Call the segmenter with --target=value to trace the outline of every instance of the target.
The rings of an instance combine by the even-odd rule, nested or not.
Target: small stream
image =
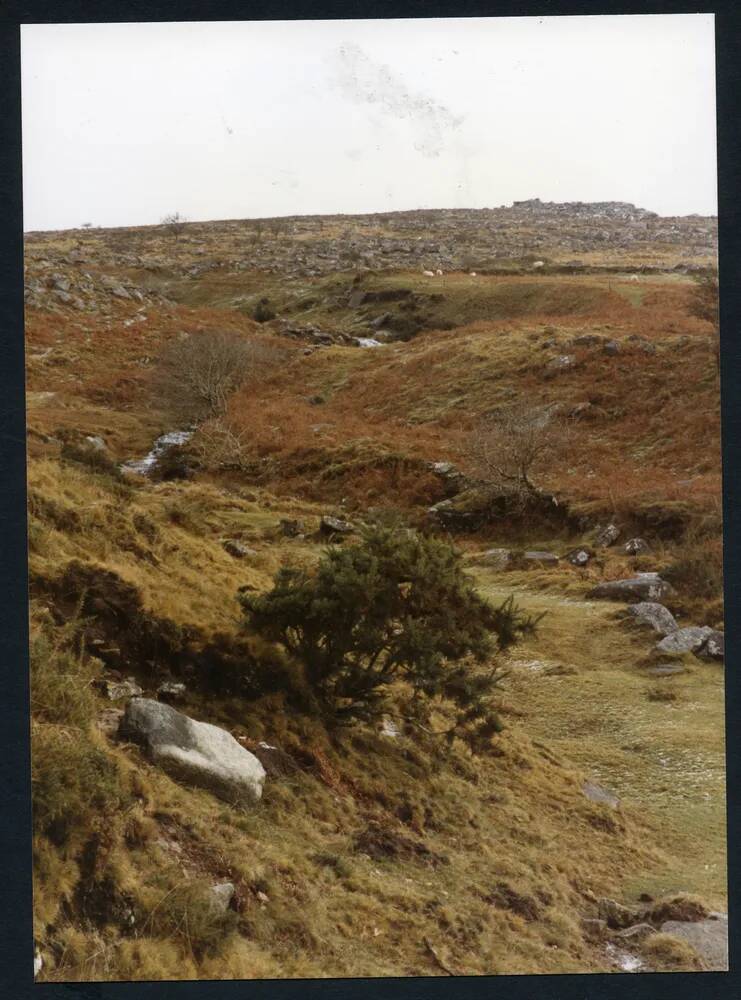
[[[644,969],[644,962],[638,957],[619,947],[609,942],[606,947],[606,952],[610,960],[619,968],[621,972],[634,973],[639,972]]]
[[[149,475],[155,465],[164,452],[171,447],[184,444],[195,434],[195,428],[172,431],[162,435],[156,439],[151,450],[143,458],[132,460],[122,463],[121,469],[132,472],[142,475]]]

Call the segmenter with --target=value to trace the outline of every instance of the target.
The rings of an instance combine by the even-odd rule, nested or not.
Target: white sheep
[[[443,276],[443,272],[441,269],[437,269],[435,272],[436,276]]]
[[[532,266],[534,269],[537,268],[541,268],[544,266],[544,262],[540,260],[533,262]]]
[[[632,274],[630,278],[631,281],[636,283],[640,280],[637,274]]]
[[[423,275],[429,277],[434,277],[434,273],[432,271],[428,270],[423,270]]]
[[[477,275],[477,272],[473,271],[471,272],[469,272],[469,276],[474,277],[478,276]]]

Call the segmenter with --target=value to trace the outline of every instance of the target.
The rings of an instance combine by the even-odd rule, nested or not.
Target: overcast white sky
[[[547,200],[626,200],[663,214],[716,214],[714,30],[712,14],[578,17],[39,25],[22,27],[25,230],[155,223],[174,210],[194,220],[299,214],[375,212],[430,207],[491,207],[534,196]]]

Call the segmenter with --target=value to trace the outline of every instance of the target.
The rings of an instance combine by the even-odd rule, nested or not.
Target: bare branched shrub
[[[182,233],[186,225],[188,220],[178,212],[176,212],[164,216],[160,223],[165,227],[167,231],[177,239]]]
[[[203,333],[193,334],[171,342],[165,349],[159,359],[155,385],[161,401],[180,421],[195,422],[224,413],[229,395],[249,378],[258,377],[281,358],[275,346],[228,331],[209,331]]]
[[[221,417],[217,417],[203,424],[193,442],[193,449],[202,461],[212,467],[229,467],[239,469],[246,468],[254,456],[254,437],[244,429],[238,429],[230,422]]]
[[[469,447],[469,457],[473,470],[480,480],[495,490],[497,494],[508,498],[515,508],[524,509],[532,500],[541,500],[544,496],[539,482],[547,462],[555,452],[563,452],[569,436],[568,427],[554,406],[537,406],[520,402],[504,407],[482,420],[472,432]]]

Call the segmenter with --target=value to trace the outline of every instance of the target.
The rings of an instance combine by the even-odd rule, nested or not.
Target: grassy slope
[[[584,939],[578,921],[602,892],[631,900],[643,891],[692,890],[721,908],[724,901],[721,671],[703,665],[670,682],[678,702],[650,702],[640,664],[650,643],[617,625],[610,607],[564,602],[566,593],[579,601],[591,580],[573,571],[492,576],[479,569],[482,591],[499,597],[517,586],[523,604],[550,611],[536,640],[513,653],[516,663],[503,696],[507,729],[487,757],[473,761],[459,747],[446,756],[416,736],[394,741],[367,730],[333,743],[324,732],[291,715],[276,695],[248,704],[192,694],[184,709],[247,738],[282,746],[295,762],[284,776],[269,779],[263,804],[243,815],[199,792],[183,788],[148,766],[135,749],[113,745],[91,725],[106,705],[96,696],[78,731],[115,763],[126,807],[113,813],[98,864],[136,903],[139,921],[134,937],[64,916],[85,879],[82,849],[97,827],[90,818],[61,846],[40,834],[36,842],[37,935],[60,946],[48,978],[244,977],[505,972],[592,971],[611,967],[604,950]],[[267,383],[235,397],[231,416],[248,427],[258,456],[278,458],[272,474],[248,485],[205,477],[195,483],[116,485],[110,478],[60,460],[54,438],[61,427],[104,434],[118,459],[140,455],[169,424],[148,399],[146,358],[179,329],[229,324],[254,332],[249,319],[215,309],[210,289],[198,307],[176,306],[127,328],[132,308],[118,305],[111,319],[29,316],[31,571],[39,592],[74,557],[114,571],[137,588],[147,610],[181,626],[196,624],[208,634],[238,625],[236,588],[245,582],[262,589],[284,560],[314,560],[320,551],[312,540],[284,540],[275,529],[281,517],[303,517],[312,528],[329,503],[421,505],[436,497],[415,461],[461,456],[463,431],[472,416],[515,391],[576,403],[592,393],[620,404],[609,417],[579,427],[586,465],[550,470],[558,488],[583,505],[608,503],[618,482],[630,504],[679,502],[707,515],[718,489],[717,425],[717,398],[705,328],[685,315],[682,283],[674,279],[637,291],[626,283],[567,278],[570,315],[487,316],[501,296],[502,282],[452,277],[445,287],[444,320],[476,321],[463,330],[422,334],[412,342],[369,351],[335,348],[302,355]],[[179,924],[159,921],[185,883],[226,878],[236,883],[243,903],[236,934],[224,932],[218,953],[202,952]],[[542,381],[539,339],[595,330],[621,338],[636,330],[659,344],[657,355],[626,353],[616,360],[585,351],[581,368],[559,380]],[[583,775],[592,775],[619,791],[624,804],[617,814],[588,802],[579,790]],[[259,555],[237,563],[221,547],[223,538],[243,538]],[[55,738],[61,722],[37,711],[36,746]],[[551,676],[521,665],[535,660],[575,670]],[[149,691],[156,681],[146,664],[132,663],[129,669]],[[618,576],[622,561],[611,556],[600,573]],[[392,837],[385,856],[376,843],[379,827]],[[422,279],[406,275],[374,280],[408,285]],[[410,843],[423,843],[430,854],[415,856]],[[319,407],[305,401],[313,393],[326,398]],[[395,462],[374,465],[379,453]]]
[[[100,867],[124,893],[131,894],[143,914],[136,943],[109,931],[80,932],[59,917],[58,906],[80,880],[80,849],[95,827],[79,829],[60,851],[43,836],[37,838],[37,918],[41,926],[55,924],[57,941],[66,949],[52,978],[145,978],[152,975],[300,976],[440,973],[424,941],[442,949],[443,961],[460,973],[574,971],[610,967],[605,955],[583,940],[577,917],[591,911],[593,894],[623,892],[623,870],[643,873],[676,870],[678,859],[650,848],[649,826],[631,805],[614,818],[580,794],[581,773],[565,756],[532,746],[529,726],[513,719],[488,758],[473,760],[460,749],[441,756],[435,746],[410,737],[395,741],[363,729],[334,743],[319,729],[294,718],[273,698],[250,704],[211,697],[206,705],[195,692],[183,708],[248,738],[277,744],[300,762],[285,776],[268,780],[263,804],[244,815],[203,793],[181,787],[144,762],[138,750],[101,743],[125,775],[130,805],[109,821],[114,832]],[[145,510],[162,533],[154,552],[169,553],[167,579],[152,565],[119,549],[125,534],[106,508],[93,532],[99,543],[84,554],[136,584],[153,612],[220,628],[235,626],[233,595],[239,582],[265,583],[251,567],[229,567],[217,543],[198,536],[198,549],[165,515],[170,490],[145,490],[126,509],[127,518]],[[146,923],[153,910],[185,881],[196,878],[235,881],[244,899],[238,936],[224,942],[222,957],[182,963],[193,947],[180,940],[169,964],[159,934]],[[376,856],[356,840],[373,822],[388,834],[423,844],[430,853],[416,860],[402,843],[398,857]],[[221,513],[214,495],[209,515],[232,528],[250,521],[234,500]],[[103,501],[102,489],[79,472],[72,480],[78,499]],[[48,531],[45,540],[58,566],[75,550],[59,550],[60,533]],[[129,665],[149,694],[157,681],[145,664]],[[266,523],[259,518],[246,536],[258,544]],[[506,695],[505,711],[520,712],[516,689]],[[32,556],[32,572],[42,570],[44,554]],[[96,699],[93,717],[107,707]],[[270,514],[297,514],[296,506]],[[62,874],[54,870],[66,858]]]
[[[429,331],[407,343],[354,351],[338,348],[314,352],[257,389],[250,387],[235,396],[229,413],[235,426],[247,431],[257,453],[280,458],[274,488],[309,490],[330,500],[353,495],[359,504],[383,502],[384,484],[362,475],[343,476],[340,469],[318,481],[315,474],[317,455],[330,465],[334,454],[362,439],[382,454],[465,461],[467,436],[479,415],[516,397],[562,404],[566,411],[585,402],[592,404],[588,414],[574,425],[569,453],[554,457],[546,473],[548,485],[571,502],[603,514],[631,513],[657,502],[719,515],[720,465],[717,373],[707,324],[687,315],[688,285],[675,279],[652,282],[639,307],[630,302],[631,283],[568,277],[573,314],[555,316],[536,311],[516,321],[483,319],[447,332]],[[465,320],[469,298],[482,315],[502,280],[452,275],[438,285],[446,299],[438,307]],[[622,352],[616,357],[605,355],[600,347],[570,347],[571,338],[594,333],[619,342]],[[566,352],[578,361],[574,369],[549,380],[546,362]],[[384,277],[384,285],[414,285],[419,276]],[[517,286],[529,292],[543,283],[523,278]],[[653,355],[629,337],[637,335],[657,349]],[[312,474],[304,476],[301,469],[307,462]],[[399,494],[398,482],[388,492]]]

